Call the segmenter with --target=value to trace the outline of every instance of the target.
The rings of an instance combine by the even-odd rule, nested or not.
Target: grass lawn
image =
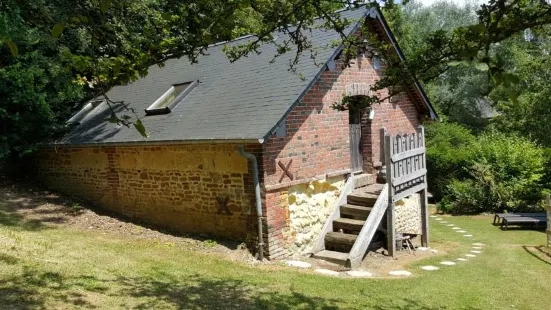
[[[204,253],[169,243],[104,232],[34,221],[10,210],[7,197],[0,196],[0,308],[17,309],[53,308],[58,309],[86,308],[197,309],[476,309],[551,309],[551,265],[526,251],[523,245],[541,245],[546,241],[544,232],[525,230],[502,231],[491,225],[491,217],[444,217],[447,221],[468,231],[474,238],[467,238],[431,218],[432,247],[445,249],[447,255],[421,260],[406,267],[414,274],[411,278],[389,279],[360,279],[338,278],[314,274],[310,271],[287,268],[277,264],[253,266],[224,259],[222,255]],[[441,260],[453,260],[468,253],[474,241],[486,244],[482,254],[453,266],[438,265]],[[424,271],[419,268],[423,265],[441,266],[439,271]]]

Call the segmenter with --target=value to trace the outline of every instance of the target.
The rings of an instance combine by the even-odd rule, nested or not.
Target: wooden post
[[[395,232],[395,213],[393,199],[393,187],[391,181],[394,176],[394,168],[391,160],[392,156],[393,138],[387,134],[385,129],[385,141],[384,146],[386,169],[387,174],[388,194],[387,221],[387,240],[388,256],[394,257],[396,249]]]
[[[547,228],[546,232],[547,236],[547,247],[551,249],[551,194],[548,193],[547,196],[547,204],[546,208],[547,214]]]
[[[421,192],[420,198],[421,200],[421,211],[422,231],[422,235],[421,242],[423,247],[429,247],[429,215],[428,204],[427,185],[428,187],[427,180],[427,176],[425,173],[424,178],[425,188]],[[419,126],[420,130],[419,135],[422,135],[419,139],[420,143],[419,147],[425,147],[425,132],[423,126]],[[421,160],[421,169],[426,169],[426,153],[423,153]]]

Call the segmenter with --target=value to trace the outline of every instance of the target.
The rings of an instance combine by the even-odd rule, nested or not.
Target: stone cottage
[[[96,205],[129,217],[178,232],[194,232],[245,240],[255,247],[261,246],[266,257],[273,259],[310,251],[351,174],[359,174],[364,185],[375,183],[375,175],[382,165],[381,127],[391,133],[412,132],[426,119],[435,119],[436,115],[420,85],[413,80],[405,92],[386,102],[359,113],[335,110],[330,106],[347,95],[363,95],[384,73],[384,64],[361,54],[349,67],[343,68],[339,47],[321,49],[317,56],[318,65],[308,56],[303,56],[296,68],[303,78],[289,71],[289,63],[282,58],[270,63],[277,49],[271,44],[262,45],[260,52],[230,63],[222,51],[224,45],[246,43],[248,36],[232,42],[211,46],[195,65],[184,59],[168,61],[164,67],[152,67],[146,77],[127,85],[113,88],[107,95],[113,100],[122,100],[139,113],[149,135],[145,140],[137,131],[105,122],[111,112],[101,97],[89,103],[70,120],[78,125],[63,138],[42,148],[37,157],[37,175],[47,186],[85,199]],[[361,23],[366,23],[380,38],[394,45],[396,52],[403,57],[380,11],[363,7],[355,10],[343,10],[341,14],[358,22],[349,30],[352,34]],[[324,46],[339,38],[337,33],[316,28],[311,34],[314,45]]]

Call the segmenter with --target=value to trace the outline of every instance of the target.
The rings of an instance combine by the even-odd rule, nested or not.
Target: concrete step
[[[333,221],[333,230],[338,232],[341,228],[344,232],[350,233],[354,233],[359,234],[365,223],[365,220],[360,220],[348,218],[339,218]]]
[[[325,248],[329,250],[347,253],[349,252],[357,239],[357,235],[337,232],[328,232],[325,237]]]
[[[377,194],[373,194],[361,192],[353,192],[347,196],[347,203],[350,204],[359,205],[368,207],[372,207],[375,203],[378,197],[378,195]]]
[[[365,221],[369,215],[372,209],[372,207],[368,207],[351,204],[340,205],[340,210],[341,216],[345,216],[346,217]]]
[[[314,255],[313,257],[318,259],[322,259],[326,261],[345,266],[348,254],[349,253],[345,253],[334,251],[326,250],[322,250]]]
[[[354,184],[355,188],[359,188],[367,186],[375,183],[376,181],[376,176],[377,175],[373,174],[361,173],[363,174],[355,175],[354,178]]]

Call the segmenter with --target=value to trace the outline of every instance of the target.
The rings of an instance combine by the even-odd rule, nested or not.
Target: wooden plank
[[[344,245],[353,246],[358,236],[358,235],[342,233],[338,232],[330,232],[325,236],[325,240],[326,244],[339,245]]]
[[[408,175],[405,175],[401,177],[393,179],[392,181],[392,185],[395,186],[397,186],[417,178],[424,176],[427,172],[427,170],[426,169],[422,169],[417,171],[416,171]]]
[[[394,194],[394,188],[391,184],[392,179],[396,176],[395,174],[396,164],[392,162],[391,157],[396,153],[392,151],[396,150],[396,148],[393,137],[388,134],[385,138],[385,156],[387,171],[389,178],[387,178],[387,185],[386,185],[388,193],[387,196],[387,235],[387,240],[388,256],[395,256],[395,241],[394,220],[393,205],[392,198]]]
[[[361,206],[349,204],[343,204],[345,205],[341,205],[340,210],[341,216],[349,216],[354,217],[354,218],[363,220],[367,219],[369,215],[373,208],[369,207]]]
[[[423,147],[421,148],[416,148],[399,153],[392,156],[392,161],[395,162],[404,159],[412,157],[425,153],[426,149]]]
[[[421,242],[422,246],[427,247],[429,247],[429,220],[428,199],[427,190],[426,188],[421,191],[420,195],[421,209],[421,234],[422,232],[421,238]]]
[[[421,183],[417,185],[402,191],[394,194],[393,199],[392,197],[393,202],[395,202],[412,195],[415,193],[416,193],[427,188],[426,183]]]
[[[356,233],[360,232],[366,221],[365,220],[361,220],[345,218],[341,218],[334,220],[333,225],[335,231],[339,231],[341,229],[346,231],[350,231]]]

